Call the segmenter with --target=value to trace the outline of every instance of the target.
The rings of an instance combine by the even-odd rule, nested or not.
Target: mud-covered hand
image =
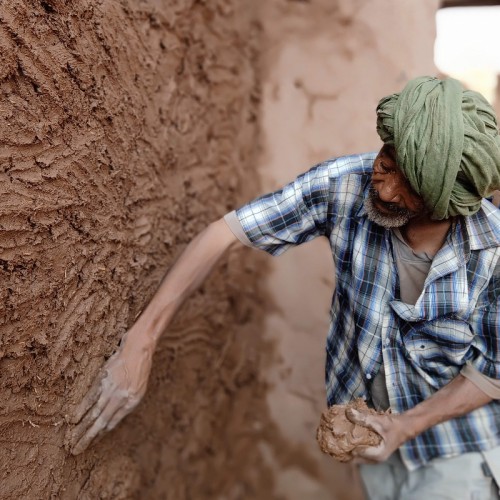
[[[356,451],[356,462],[361,463],[375,463],[384,461],[407,440],[411,439],[434,426],[454,418],[462,416],[493,401],[493,397],[484,392],[473,382],[463,375],[459,374],[447,384],[434,393],[431,397],[424,400],[409,410],[399,414],[387,414],[372,415],[352,409],[346,411],[347,418],[352,422],[369,428],[378,433],[382,439],[380,445],[373,447],[359,447]]]
[[[400,415],[396,415],[389,413],[375,415],[359,411],[351,408],[346,411],[346,416],[352,423],[357,424],[370,429],[379,434],[382,438],[380,444],[376,446],[359,446],[353,453],[356,463],[378,463],[384,461],[406,441],[412,437],[410,429],[404,425]]]
[[[68,430],[67,441],[73,454],[76,455],[84,451],[92,441],[99,435],[114,428],[122,419],[136,407],[145,393],[152,363],[152,351],[145,349],[135,349],[121,345],[119,350],[109,358],[103,367],[91,388],[70,417],[70,422],[78,425]]]

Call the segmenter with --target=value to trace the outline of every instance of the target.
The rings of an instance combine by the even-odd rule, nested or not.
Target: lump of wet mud
[[[340,405],[333,405],[322,413],[316,436],[319,446],[324,453],[328,454],[340,462],[347,462],[353,459],[352,451],[359,446],[375,446],[380,443],[381,439],[379,434],[365,427],[355,424],[348,420],[346,413],[346,409],[351,408],[368,413],[377,414],[375,410],[368,408],[364,400],[360,399],[356,399],[348,404]]]

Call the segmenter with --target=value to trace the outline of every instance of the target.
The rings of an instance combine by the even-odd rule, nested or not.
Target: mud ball
[[[355,424],[348,420],[346,413],[347,408],[353,408],[359,411],[368,412],[374,414],[379,414],[374,410],[368,408],[365,402],[361,399],[357,399],[346,405],[335,405],[326,410],[322,413],[316,437],[321,450],[341,462],[347,462],[353,459],[352,451],[359,446],[376,446],[381,442],[381,438],[379,434],[365,427]]]

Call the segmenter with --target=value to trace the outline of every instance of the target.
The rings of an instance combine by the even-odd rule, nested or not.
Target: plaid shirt
[[[326,388],[328,405],[344,403],[360,396],[370,401],[370,383],[384,362],[386,381],[392,412],[404,412],[430,396],[458,375],[466,362],[488,377],[500,379],[500,212],[485,199],[477,215],[459,218],[453,224],[446,241],[434,258],[421,295],[415,305],[404,304],[399,298],[399,283],[392,245],[392,233],[367,219],[363,203],[369,187],[375,153],[343,157],[321,163],[280,190],[260,197],[238,209],[236,215],[251,245],[274,255],[319,236],[325,236],[329,239],[335,267],[336,287],[331,306],[331,319],[326,348]],[[500,401],[495,401],[466,415],[435,426],[402,446],[399,450],[408,469],[415,469],[432,459],[491,448],[500,444]]]

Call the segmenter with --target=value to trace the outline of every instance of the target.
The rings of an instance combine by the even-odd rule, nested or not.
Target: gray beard
[[[387,229],[402,227],[408,223],[416,214],[406,209],[393,204],[380,201],[377,191],[372,187],[370,187],[369,192],[364,204],[368,219],[377,224]],[[392,213],[385,213],[380,211],[376,205],[377,202],[387,208]]]

